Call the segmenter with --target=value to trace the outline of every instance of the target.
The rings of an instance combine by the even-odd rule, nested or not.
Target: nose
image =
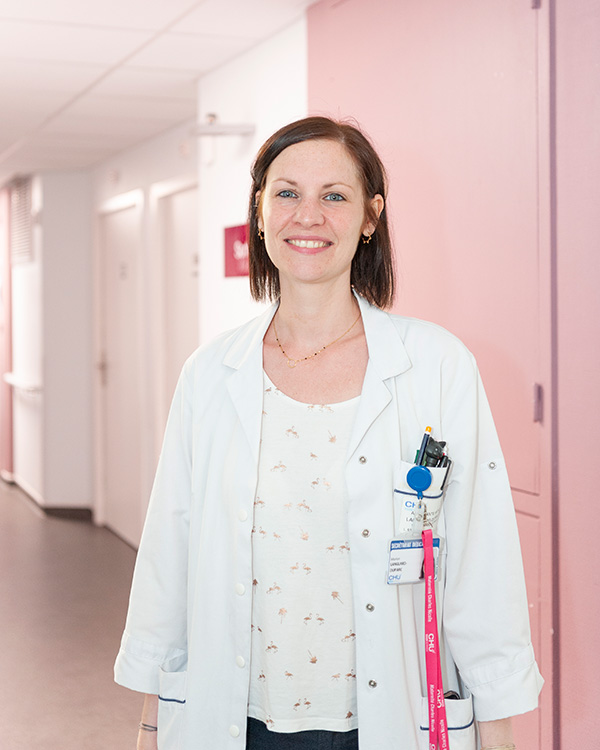
[[[295,220],[303,227],[309,227],[322,224],[324,221],[324,214],[318,198],[305,197],[300,200],[296,210]]]

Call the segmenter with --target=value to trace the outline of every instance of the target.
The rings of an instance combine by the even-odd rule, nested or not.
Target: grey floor
[[[134,551],[109,531],[83,521],[49,518],[17,488],[0,481],[0,749],[7,750],[42,748],[46,750],[135,750],[142,696],[113,684],[112,669],[125,619],[129,587],[135,556]]]

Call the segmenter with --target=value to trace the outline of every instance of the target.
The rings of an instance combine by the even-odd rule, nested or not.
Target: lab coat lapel
[[[355,295],[359,304],[365,332],[369,356],[361,397],[347,455],[351,456],[357,448],[370,427],[392,399],[395,389],[391,379],[411,368],[411,363],[398,330],[388,314],[365,301],[362,297]]]
[[[263,403],[263,353],[262,344],[264,336],[277,308],[277,304],[270,307],[260,316],[241,329],[232,344],[223,361],[226,366],[230,367],[234,370],[227,380],[227,388],[250,446],[253,460],[258,465]]]

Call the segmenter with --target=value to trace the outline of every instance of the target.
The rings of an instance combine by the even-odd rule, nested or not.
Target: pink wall
[[[11,328],[10,305],[10,275],[9,236],[9,190],[5,188],[0,191],[0,473],[9,478],[12,474],[13,466],[12,443],[12,392],[10,386],[3,381],[3,374],[11,371]]]
[[[526,346],[519,352],[521,329],[511,321],[497,321],[516,310],[533,325],[524,342],[534,350],[527,377],[537,370],[547,398],[539,445],[540,473],[535,492],[514,493],[521,515],[530,600],[542,613],[531,620],[541,639],[542,671],[547,679],[539,728],[530,725],[524,735],[532,738],[527,747],[552,747],[552,696],[560,696],[560,710],[555,717],[564,750],[592,747],[591,733],[599,697],[600,650],[584,646],[600,620],[600,544],[581,544],[580,520],[589,528],[600,527],[600,505],[595,498],[600,481],[599,462],[584,455],[580,433],[587,425],[592,444],[596,433],[590,419],[599,416],[600,227],[598,165],[600,161],[600,6],[597,0],[555,0],[534,11],[529,2],[510,0],[493,6],[474,0],[413,2],[408,0],[324,0],[308,9],[309,112],[355,117],[375,141],[391,176],[390,204],[399,253],[400,289],[396,310],[439,321],[462,337],[484,363],[484,380],[494,379],[494,368],[503,370],[505,394],[509,395],[523,374],[516,367],[528,357]],[[517,230],[503,245],[508,248],[519,235],[532,253],[532,268],[515,267],[512,277],[495,263],[503,248],[492,249],[509,224]],[[492,312],[464,316],[464,285],[455,273],[474,273],[484,280]],[[503,107],[489,119],[477,119],[473,99],[486,94],[481,84],[487,74],[490,102],[504,95]],[[553,89],[550,58],[553,52],[556,71],[556,173],[550,176],[553,123],[550,105]],[[486,71],[480,68],[502,33],[507,55]],[[461,239],[474,246],[473,267],[455,262]],[[465,199],[472,202],[471,215],[464,209],[462,224],[457,221],[458,194],[479,183]],[[503,328],[516,335],[513,353],[498,345],[496,332]],[[500,138],[512,127],[525,151],[518,153]],[[523,79],[536,76],[529,105],[521,99]],[[486,17],[501,6],[510,30]],[[590,598],[586,603],[582,570],[593,571]],[[503,408],[495,409],[506,451]],[[423,273],[422,259],[435,260],[435,273]],[[488,213],[484,234],[477,222],[480,207]],[[487,194],[489,181],[503,186],[500,195]],[[515,58],[521,72],[506,69],[506,59]],[[534,200],[518,218],[514,211],[533,196]],[[494,215],[494,201],[501,200],[506,212]],[[551,489],[552,467],[558,468],[559,482]],[[490,400],[501,403],[502,393],[493,387]],[[538,131],[528,143],[532,117]],[[448,71],[459,71],[455,86]],[[557,194],[551,215],[551,189]],[[461,129],[467,132],[466,142],[459,141]],[[552,604],[561,609],[553,621]],[[554,686],[552,668],[560,668]],[[552,501],[560,511],[552,516]],[[556,548],[561,558],[551,559]]]
[[[600,504],[597,497],[600,484],[600,461],[582,449],[582,435],[588,434],[591,445],[595,444],[598,432],[596,421],[600,414],[600,180],[600,4],[595,0],[556,0],[556,143],[557,161],[556,216],[558,312],[557,331],[559,515],[560,631],[561,660],[560,665],[562,750],[578,750],[597,746],[600,660],[598,641],[600,617],[600,545],[592,538],[600,524]]]

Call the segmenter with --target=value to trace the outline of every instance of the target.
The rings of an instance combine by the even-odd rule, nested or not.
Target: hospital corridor
[[[118,686],[113,682],[112,668],[122,631],[135,555],[135,551],[107,529],[97,527],[85,519],[47,516],[19,489],[0,480],[0,631],[2,639],[2,660],[0,686],[0,747],[4,750],[30,750],[35,747],[50,750],[124,750],[135,747],[141,700],[139,695]]]

